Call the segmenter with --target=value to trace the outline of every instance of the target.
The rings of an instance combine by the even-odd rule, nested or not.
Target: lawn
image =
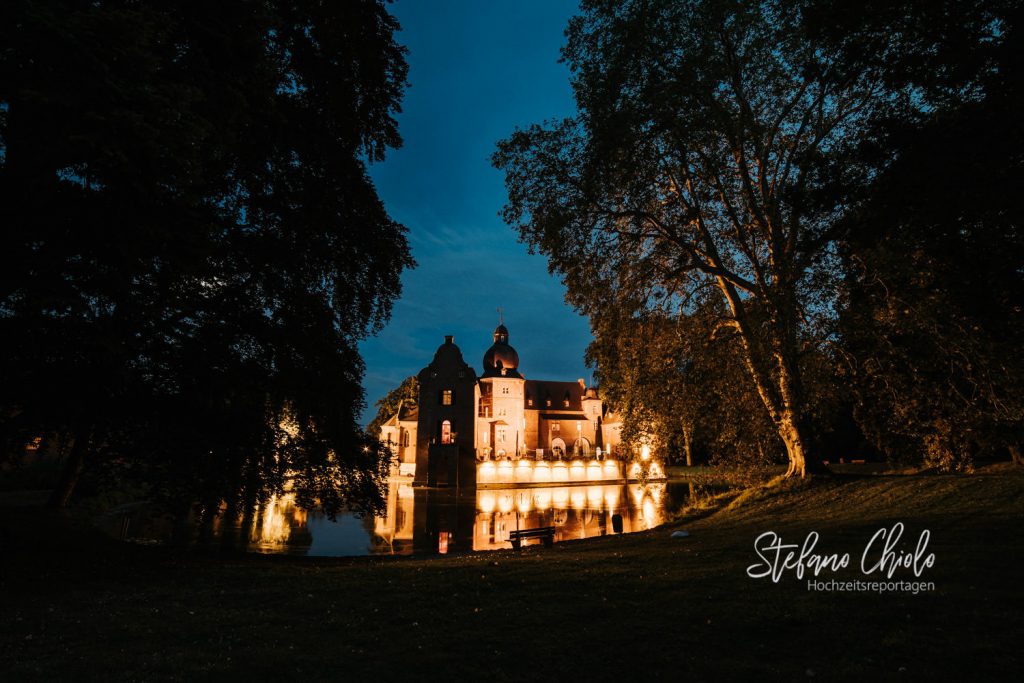
[[[0,680],[185,680],[250,678],[288,680],[721,680],[1012,680],[1022,671],[1020,653],[1024,499],[1024,474],[1003,469],[970,475],[846,476],[752,494],[728,507],[645,533],[558,544],[554,547],[436,558],[323,560],[257,556],[202,555],[118,544],[63,516],[46,516],[27,506],[0,509],[5,534],[0,583]],[[747,577],[746,568],[757,560],[752,544],[760,533],[773,529],[788,542],[800,542],[811,529],[820,532],[819,552],[850,552],[854,562],[835,578],[860,579],[859,556],[873,532],[903,521],[909,545],[927,528],[936,564],[921,577],[936,584],[933,593],[814,592],[789,572],[779,583]],[[669,537],[678,528],[691,533],[686,539]]]

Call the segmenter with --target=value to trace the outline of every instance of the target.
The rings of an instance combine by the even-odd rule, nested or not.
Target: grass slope
[[[560,544],[554,548],[429,559],[300,560],[257,556],[206,557],[116,544],[59,518],[40,518],[38,510],[0,509],[8,535],[0,581],[0,680],[189,680],[250,678],[294,680],[748,680],[1013,680],[1020,671],[1022,533],[1024,475],[1002,473],[967,476],[852,477],[752,493],[724,510],[647,533]],[[753,540],[761,531],[775,530],[788,542],[800,542],[810,529],[821,533],[819,551],[851,553],[854,567],[836,578],[859,578],[859,555],[873,531],[899,520],[910,538],[929,528],[937,564],[922,577],[936,582],[935,593],[809,593],[805,582],[787,575],[779,584],[747,578],[745,568],[754,562]],[[669,538],[676,527],[692,532],[688,539]]]

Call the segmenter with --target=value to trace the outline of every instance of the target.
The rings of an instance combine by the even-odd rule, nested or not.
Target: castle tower
[[[484,459],[517,457],[527,451],[526,421],[524,407],[524,392],[525,380],[519,370],[519,355],[509,343],[509,331],[503,324],[499,324],[494,331],[492,345],[485,353],[483,359],[483,372],[479,385],[479,405],[477,413],[476,448],[478,455]]]
[[[452,336],[446,336],[444,343],[437,350],[431,363],[418,374],[419,389],[415,484],[431,486],[472,486],[475,481],[474,428],[477,374],[465,361]]]

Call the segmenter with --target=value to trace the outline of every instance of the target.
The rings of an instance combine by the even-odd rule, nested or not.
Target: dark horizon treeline
[[[301,504],[317,502],[330,513],[344,506],[376,510],[389,456],[357,423],[365,401],[357,342],[383,325],[400,290],[400,272],[413,264],[403,227],[388,217],[365,168],[401,143],[395,119],[406,84],[405,50],[393,38],[398,26],[380,1],[228,3],[14,0],[0,8],[0,339],[0,426],[4,456],[18,453],[39,435],[64,449],[67,463],[50,504],[66,505],[83,468],[136,488],[182,517],[198,501],[208,521],[223,506],[231,517],[246,514],[290,480]]]
[[[1019,458],[1024,428],[1024,257],[1024,156],[1022,3],[970,0],[745,3],[728,0],[593,2],[570,24],[564,57],[570,66],[579,116],[522,129],[500,144],[493,163],[505,172],[510,197],[504,216],[565,280],[571,302],[591,319],[595,340],[588,352],[606,397],[624,414],[626,438],[657,437],[675,459],[749,466],[788,460],[790,476],[817,471],[821,460],[874,456],[954,470],[970,469],[977,458]]]

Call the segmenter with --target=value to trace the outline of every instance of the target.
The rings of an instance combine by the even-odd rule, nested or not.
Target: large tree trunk
[[[56,485],[47,502],[47,507],[56,509],[67,507],[83,470],[92,434],[87,430],[80,430],[75,434],[71,450],[65,462]]]
[[[787,353],[786,340],[778,338],[771,340],[774,351],[771,355],[765,351],[747,319],[743,302],[732,285],[720,277],[719,284],[729,306],[741,344],[744,360],[758,393],[780,437],[785,445],[789,464],[785,477],[806,477],[808,473],[824,471],[819,461],[809,458],[802,426],[801,401],[802,394],[799,374],[794,364],[787,361],[792,355]],[[775,373],[769,368],[773,363],[775,367]]]
[[[682,431],[684,442],[684,448],[687,467],[693,467],[692,446],[692,426],[685,422],[682,427]]]
[[[789,411],[784,411],[780,418],[778,425],[779,434],[785,445],[789,462],[786,477],[796,476],[802,478],[806,477],[808,470],[807,465],[808,461],[805,444],[795,416]]]

